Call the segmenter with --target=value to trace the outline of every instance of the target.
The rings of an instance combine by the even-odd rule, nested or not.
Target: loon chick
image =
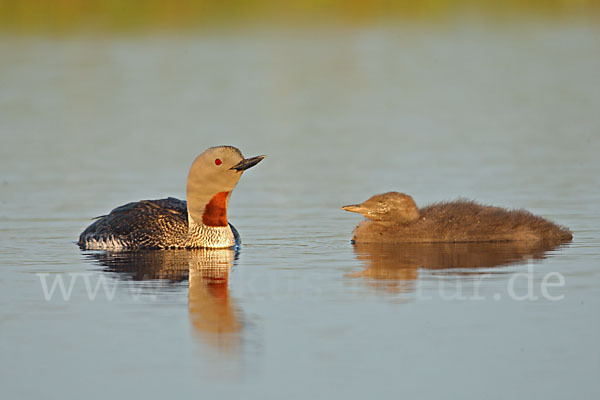
[[[444,242],[485,242],[508,241],[537,241],[566,242],[573,238],[569,230],[524,210],[508,210],[497,207],[480,205],[472,201],[464,200],[435,203],[419,210],[411,197],[403,193],[389,192],[373,196],[361,204],[343,206],[343,210],[359,213],[368,218],[356,227],[353,234],[353,243],[421,243]]]
[[[189,248],[228,248],[240,243],[239,232],[227,221],[227,207],[231,193],[244,171],[260,162],[265,156],[245,158],[237,148],[230,146],[218,146],[209,148],[197,157],[192,164],[187,179],[187,202],[170,197],[166,199],[141,201],[129,203],[114,209],[109,214],[100,217],[80,234],[78,244],[81,249],[96,250],[178,249]]]

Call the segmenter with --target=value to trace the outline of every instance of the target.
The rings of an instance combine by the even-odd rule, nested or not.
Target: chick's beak
[[[259,163],[261,160],[265,158],[265,155],[262,155],[258,156],[244,159],[229,169],[239,171],[243,171],[252,167]]]
[[[342,207],[343,210],[356,213],[365,214],[367,211],[362,205],[358,204],[354,205],[347,205]]]

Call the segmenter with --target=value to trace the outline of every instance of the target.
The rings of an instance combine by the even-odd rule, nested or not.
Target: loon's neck
[[[228,223],[227,216],[227,207],[231,191],[225,191],[212,194],[203,193],[198,190],[192,190],[188,184],[187,202],[188,204],[188,232],[187,247],[196,248],[226,248],[235,246],[236,243],[234,234]]]
[[[187,247],[194,248],[229,248],[236,245],[235,237],[228,223],[226,226],[211,226],[207,225],[202,222],[197,222],[193,219],[192,215],[188,213],[188,230]]]

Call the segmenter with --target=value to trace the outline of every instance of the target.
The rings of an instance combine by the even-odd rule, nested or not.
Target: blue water
[[[600,272],[600,171],[597,160],[600,149],[600,50],[596,28],[585,23],[548,21],[497,26],[477,25],[379,27],[306,32],[255,32],[226,35],[158,35],[122,37],[0,37],[0,205],[0,382],[5,398],[156,398],[192,396],[230,398],[363,398],[367,397],[466,398],[598,398]],[[241,233],[244,245],[236,252],[119,255],[80,251],[74,243],[92,218],[128,201],[185,195],[185,180],[191,160],[208,146],[234,144],[248,156],[268,154],[262,163],[245,173],[230,200],[229,219]],[[391,189],[411,194],[419,205],[461,196],[504,207],[524,208],[573,229],[573,243],[525,256],[512,249],[363,250],[350,245],[351,231],[362,218],[339,208]],[[448,264],[445,258],[483,257],[497,251],[500,258],[476,268],[471,259]],[[58,287],[48,295],[57,278],[63,281],[68,297]]]

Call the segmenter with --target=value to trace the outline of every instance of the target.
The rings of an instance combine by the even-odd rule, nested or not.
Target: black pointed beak
[[[252,167],[259,163],[259,162],[265,158],[265,155],[260,155],[262,156],[258,156],[244,159],[237,164],[230,168],[232,170],[243,171]]]

